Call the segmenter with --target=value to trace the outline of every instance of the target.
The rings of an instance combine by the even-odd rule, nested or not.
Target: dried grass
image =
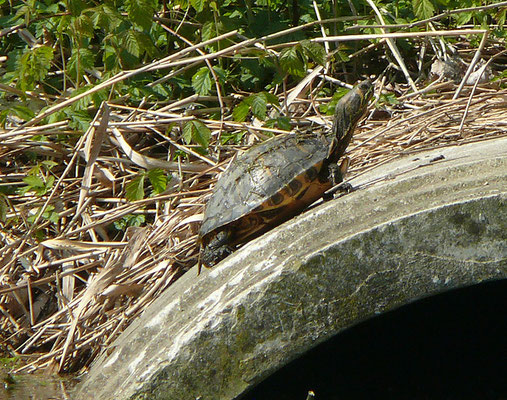
[[[53,157],[59,164],[49,172],[56,178],[54,187],[42,197],[30,193],[7,196],[9,211],[0,233],[0,345],[4,353],[19,355],[25,361],[17,372],[47,369],[68,372],[80,371],[103,350],[151,303],[180,276],[196,264],[197,250],[196,239],[204,205],[218,174],[242,147],[228,145],[216,147],[217,140],[221,135],[247,131],[243,141],[247,146],[278,131],[262,127],[257,121],[246,123],[233,122],[230,117],[231,107],[242,95],[219,95],[219,99],[198,96],[166,104],[157,104],[135,109],[111,102],[102,106],[91,129],[80,137],[63,123],[37,126],[43,118],[77,100],[73,98],[46,111],[27,124],[0,131],[0,177],[2,185],[21,187],[29,168],[25,162],[26,152]],[[395,158],[429,149],[490,139],[507,135],[507,90],[499,88],[506,82],[498,81],[473,88],[465,85],[458,98],[452,99],[458,87],[450,83],[435,84],[426,94],[421,86],[417,95],[411,95],[404,86],[383,88],[388,91],[396,91],[401,103],[389,109],[384,106],[370,114],[359,126],[348,153],[352,160],[351,177]],[[315,99],[318,88],[328,79],[320,66],[292,91],[276,93],[298,123],[296,130],[326,130],[331,119],[318,114],[318,105],[330,99]],[[202,156],[193,147],[183,145],[180,139],[181,125],[197,115],[204,116],[209,111],[204,108],[186,112],[185,104],[202,103],[208,100],[220,100],[222,120],[202,120],[214,132],[209,156]],[[132,202],[125,200],[125,185],[141,168],[165,168],[174,174],[173,184],[164,194]],[[169,76],[177,74],[180,66],[192,65],[262,44],[265,38],[241,41],[218,53],[189,57],[195,45],[165,59],[136,71],[130,71],[101,85],[105,87],[136,73],[157,68],[170,68]],[[143,228],[129,228],[122,236],[107,228],[125,215],[144,214],[149,216],[150,224]],[[41,216],[29,222],[31,210],[53,207],[61,218],[54,224]],[[189,156],[172,162],[176,150]],[[43,233],[47,239],[39,242],[35,239],[37,231]],[[33,142],[34,136],[43,134],[46,140]],[[381,89],[383,82],[377,82],[377,94]]]

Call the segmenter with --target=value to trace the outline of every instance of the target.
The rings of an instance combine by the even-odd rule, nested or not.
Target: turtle
[[[198,241],[200,245],[199,266],[212,267],[233,252],[238,246],[264,233],[298,214],[321,197],[331,188],[343,180],[343,169],[349,164],[344,161],[340,168],[337,163],[344,153],[351,140],[356,124],[365,113],[367,105],[373,94],[373,86],[370,80],[364,80],[342,97],[336,105],[332,131],[327,135],[292,133],[278,135],[250,148],[235,159],[218,179],[212,194],[206,205],[202,224],[200,228]]]

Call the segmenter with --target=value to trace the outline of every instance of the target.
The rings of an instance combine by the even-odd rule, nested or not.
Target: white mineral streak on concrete
[[[138,378],[138,382],[144,382],[145,378],[151,375],[151,373],[154,369],[158,367],[158,363],[152,362],[151,362],[149,366],[144,370],[142,374],[137,377]]]
[[[232,308],[230,307],[241,303],[243,298],[262,289],[269,282],[274,280],[279,277],[284,269],[283,265],[279,265],[278,267],[273,269],[271,273],[262,280],[253,286],[249,286],[232,298],[227,301],[222,302],[218,302],[211,307],[204,311],[200,311],[192,321],[187,321],[186,326],[173,336],[173,342],[170,348],[166,350],[159,350],[164,352],[164,358],[168,364],[177,357],[181,348],[187,343],[191,341],[208,327],[212,324],[214,326],[218,325],[226,314],[224,311]],[[224,284],[221,288],[216,291],[222,293],[227,284]],[[193,328],[189,330],[185,329],[189,326]],[[214,298],[212,293],[208,298]]]
[[[244,270],[241,271],[233,277],[231,278],[227,284],[229,286],[235,286],[239,284],[243,279],[245,274]]]
[[[130,373],[130,375],[132,375],[136,374],[136,369],[139,363],[143,361],[145,356],[146,351],[141,351],[135,359],[128,365],[128,369]]]
[[[146,328],[150,328],[158,325],[164,322],[166,318],[176,305],[179,304],[179,299],[176,299],[167,304],[166,306],[148,321],[145,325]]]
[[[107,368],[113,364],[115,363],[119,356],[120,352],[117,348],[110,356],[109,354],[109,356],[103,367],[106,368]]]
[[[227,282],[225,284],[215,290],[203,300],[196,305],[197,308],[203,311],[208,312],[218,303],[219,303],[222,297],[222,295],[225,290],[227,286]]]
[[[238,251],[231,257],[227,258],[216,266],[212,268],[209,274],[209,278],[217,278],[217,276],[223,276],[223,271],[228,269],[232,267],[236,264],[240,262],[249,255],[248,253],[242,254],[242,252]]]
[[[189,321],[188,325],[184,327],[177,334],[173,336],[173,343],[169,349],[160,349],[159,352],[162,352],[167,363],[170,363],[178,355],[180,350],[186,343],[191,341],[196,335],[203,331],[207,324],[210,318],[206,318],[201,320],[196,323]],[[185,329],[189,326],[192,326],[192,329],[188,330]],[[195,320],[199,320],[199,316],[194,319]]]
[[[274,264],[273,260],[269,259],[268,259],[261,262],[257,263],[251,267],[253,272],[257,273],[261,271],[269,270]]]

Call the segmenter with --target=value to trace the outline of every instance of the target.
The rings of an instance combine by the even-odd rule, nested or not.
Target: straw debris
[[[101,352],[171,284],[196,264],[198,255],[197,234],[204,206],[218,175],[236,154],[256,142],[283,131],[265,127],[257,120],[241,123],[231,120],[232,107],[245,97],[245,93],[221,94],[216,97],[193,97],[166,104],[149,104],[135,108],[111,101],[102,105],[88,131],[79,136],[63,122],[42,125],[43,118],[78,100],[71,98],[46,110],[26,124],[12,123],[0,132],[0,184],[20,189],[0,199],[7,214],[0,218],[0,348],[3,354],[18,355],[24,362],[17,372],[47,369],[62,372],[81,372]],[[359,125],[348,153],[352,161],[350,176],[355,176],[395,158],[429,149],[486,140],[507,135],[507,91],[504,77],[484,84],[461,87],[458,98],[453,98],[459,86],[451,82],[418,83],[387,85],[385,78],[376,81],[376,105]],[[330,80],[323,67],[318,67],[293,90],[273,92],[289,113],[296,131],[325,131],[329,129],[331,117],[319,114],[319,106],[328,102],[330,98],[318,98],[319,88]],[[166,68],[170,77],[179,74],[182,66],[194,65],[262,46],[266,38],[245,40],[212,54],[203,53],[204,43],[186,48],[164,59],[135,71],[129,71],[101,84],[98,90],[140,72]],[[136,200],[127,200],[127,188],[143,171],[162,168],[171,178],[164,192]],[[182,125],[188,121],[199,121],[211,131],[209,153],[205,154],[181,140]],[[26,181],[33,174],[27,161],[30,154],[47,157],[53,162],[39,165],[38,181]],[[485,52],[498,63],[505,62],[501,47],[494,44],[485,46]],[[211,111],[205,107],[208,101],[219,102],[221,116],[219,120],[206,119]],[[241,136],[241,145],[219,144],[218,138]],[[461,56],[471,60],[475,52],[466,49]],[[391,103],[382,100],[393,93],[398,100]],[[202,105],[192,110],[185,108],[189,104]],[[224,37],[234,37],[238,32],[231,32]],[[195,49],[200,51],[197,56],[190,56]],[[410,87],[418,84],[416,93]]]

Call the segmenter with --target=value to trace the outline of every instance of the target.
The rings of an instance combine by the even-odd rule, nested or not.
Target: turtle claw
[[[349,183],[347,182],[342,182],[330,189],[326,192],[323,195],[323,200],[326,201],[331,200],[338,197],[338,194],[342,194],[341,195],[350,193],[356,190],[356,188]]]
[[[227,230],[222,230],[214,237],[212,239],[202,250],[201,256],[202,264],[208,267],[212,267],[226,257],[234,252],[234,247],[228,244],[231,237],[231,231]]]
[[[356,190],[356,189],[353,185],[348,182],[343,182],[336,188],[336,192],[339,192],[347,194],[352,192]]]

